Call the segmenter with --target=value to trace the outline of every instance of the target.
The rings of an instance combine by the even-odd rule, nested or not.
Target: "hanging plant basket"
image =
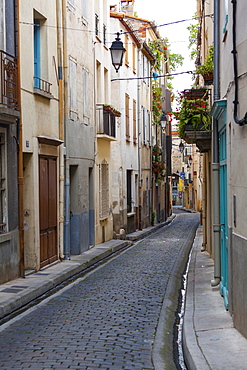
[[[184,90],[184,95],[185,99],[192,100],[199,99],[203,99],[207,100],[208,98],[208,89],[204,88],[199,88],[201,89],[196,89]]]
[[[203,75],[204,83],[204,84],[208,86],[208,85],[212,85],[213,83],[213,73],[211,74],[207,74]]]

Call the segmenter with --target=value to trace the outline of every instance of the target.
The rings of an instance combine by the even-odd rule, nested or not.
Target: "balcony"
[[[177,120],[179,121],[178,126],[178,131],[179,137],[183,138],[188,144],[195,144],[201,152],[208,152],[211,148],[211,116],[210,112],[211,102],[211,90],[203,88],[204,89],[194,89],[186,90],[181,94],[180,99],[180,104],[178,112],[177,111],[175,115]]]
[[[0,51],[0,106],[10,109],[15,111],[19,111],[19,106],[18,93],[19,95],[18,86],[18,66],[17,59],[11,55],[1,50]]]
[[[116,141],[116,117],[120,117],[120,113],[110,106],[108,105],[98,104],[96,107],[96,113],[97,133],[97,137],[98,139],[102,139],[108,141]]]
[[[204,125],[199,125],[196,130],[190,125],[186,125],[183,138],[188,144],[196,144],[201,153],[208,152],[211,148],[211,140],[212,134],[211,129],[211,125],[206,129],[202,126]]]
[[[38,77],[34,77],[34,93],[38,95],[40,95],[49,99],[52,99],[53,97],[50,90],[52,85],[52,84]]]

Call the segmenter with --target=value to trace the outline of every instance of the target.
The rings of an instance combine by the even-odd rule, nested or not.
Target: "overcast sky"
[[[151,21],[155,21],[157,25],[167,24],[165,23],[175,22],[187,19],[191,19],[194,15],[196,11],[196,0],[135,0],[135,10],[137,13],[138,17],[144,18]],[[171,45],[171,51],[174,53],[181,53],[185,59],[184,64],[177,72],[192,70],[194,69],[194,62],[191,61],[189,57],[188,42],[188,32],[187,27],[194,21],[187,21],[176,24],[159,27],[159,31],[162,37],[167,37]],[[190,75],[180,75],[173,80],[174,91],[180,91],[190,87],[193,82]]]

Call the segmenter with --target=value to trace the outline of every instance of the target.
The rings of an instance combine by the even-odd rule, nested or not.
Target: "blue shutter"
[[[40,69],[40,22],[35,20],[34,23],[34,87],[39,89]]]

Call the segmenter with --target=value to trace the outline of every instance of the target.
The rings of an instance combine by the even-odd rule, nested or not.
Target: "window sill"
[[[10,233],[6,233],[4,234],[0,234],[0,244],[8,241],[11,240],[11,234]]]
[[[100,43],[102,43],[102,41],[98,35],[95,35],[96,40]]]
[[[127,217],[130,217],[135,216],[135,212],[129,212],[128,214],[127,212]]]
[[[112,141],[116,141],[118,140],[114,137],[106,134],[97,134],[97,139],[101,140]]]
[[[50,100],[54,98],[54,96],[50,93],[34,88],[34,94],[37,95],[41,96]]]

